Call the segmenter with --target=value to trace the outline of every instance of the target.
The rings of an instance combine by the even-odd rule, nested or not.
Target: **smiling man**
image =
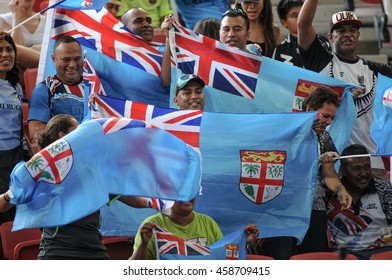
[[[305,68],[323,74],[351,83],[359,87],[353,90],[354,100],[358,114],[356,122],[350,138],[350,143],[359,143],[364,145],[368,149],[370,153],[376,153],[376,146],[370,134],[370,127],[373,121],[373,115],[372,111],[377,77],[378,73],[392,78],[392,67],[388,65],[362,59],[356,53],[359,45],[360,29],[362,23],[355,14],[349,11],[342,11],[332,15],[330,25],[330,30],[328,36],[333,52],[327,52],[318,39],[313,23],[318,3],[318,0],[306,0],[299,13],[298,18],[298,43],[301,54],[302,61]],[[372,164],[374,174],[381,178],[385,178],[386,170],[380,157],[372,157]]]
[[[83,119],[84,114],[83,81],[82,74],[83,64],[81,48],[79,43],[75,38],[68,36],[64,36],[57,40],[55,44],[52,56],[52,60],[56,69],[56,75],[47,77],[44,81],[38,84],[35,88],[32,94],[29,105],[29,114],[28,119],[30,136],[34,137],[36,133],[43,130],[51,117],[60,114],[67,114],[71,115],[80,123]]]
[[[186,110],[184,109],[193,110],[203,110],[204,106],[204,96],[203,89],[205,85],[204,81],[198,76],[193,74],[183,74],[178,80],[176,86],[176,95],[173,100],[180,110]]]
[[[352,207],[343,211],[337,202],[335,197],[331,196],[328,206],[328,220],[331,231],[331,244],[334,250],[337,250],[339,245],[345,244],[349,253],[356,255],[360,259],[369,259],[372,254],[379,252],[392,250],[391,244],[383,238],[381,228],[392,227],[392,188],[391,183],[387,180],[381,180],[373,177],[371,173],[371,165],[369,156],[358,157],[358,155],[365,155],[369,153],[367,149],[362,145],[358,144],[353,144],[344,149],[341,155],[349,157],[341,160],[341,165],[340,169],[343,176],[341,179],[353,199]]]
[[[121,18],[121,22],[133,33],[143,38],[149,42],[153,41],[154,35],[154,29],[152,23],[152,19],[144,9],[138,8],[131,8],[123,14]]]

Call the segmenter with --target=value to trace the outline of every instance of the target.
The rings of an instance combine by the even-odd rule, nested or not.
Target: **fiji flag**
[[[74,131],[53,143],[33,156],[31,160],[25,163],[19,163],[12,172],[10,188],[13,194],[10,202],[18,206],[13,229],[50,227],[67,224],[86,216],[98,210],[108,202],[110,194],[117,194],[159,198],[173,200],[188,201],[196,196],[200,187],[200,162],[199,155],[192,148],[176,137],[163,130],[155,128],[145,122],[122,118],[92,120],[83,123]]]
[[[44,39],[38,74],[38,81],[56,73],[51,57],[55,40],[66,35],[74,37],[78,40],[94,67],[108,96],[136,101],[168,107],[169,101],[169,89],[162,86],[161,75],[162,54],[161,50],[163,44],[146,41],[142,38],[133,34],[120,22],[105,9],[97,10],[50,9],[47,15],[45,34],[49,34]]]
[[[204,89],[205,97],[205,111],[214,112],[243,113],[274,113],[302,111],[302,104],[305,97],[319,85],[325,85],[336,91],[341,98],[341,104],[338,109],[336,117],[329,130],[339,152],[346,146],[356,119],[357,115],[350,89],[357,86],[301,68],[289,65],[264,57],[257,56],[235,48],[228,47],[224,44],[196,33],[183,27],[175,22],[174,39],[170,39],[175,45],[174,60],[177,64],[172,69],[171,100],[170,107],[175,108],[173,100],[175,87],[178,77],[181,73],[192,73],[197,74],[207,83]]]
[[[246,234],[243,228],[225,236],[209,246],[204,246],[192,241],[183,239],[173,234],[158,226],[153,231],[158,259],[163,260],[246,260]]]
[[[260,237],[287,236],[295,236],[301,241],[307,231],[316,181],[318,158],[317,140],[312,127],[317,112],[270,114],[237,114],[215,113],[187,110],[164,109],[153,106],[96,95],[94,99],[96,100],[93,114],[111,115],[122,114],[148,120],[156,126],[171,132],[182,132],[183,140],[190,144],[189,139],[198,145],[202,159],[202,195],[196,199],[195,211],[210,215],[219,225],[225,235],[249,224],[256,224],[260,230]],[[183,117],[192,113],[196,115],[187,122]],[[140,213],[136,218],[141,223],[146,216]],[[112,229],[116,226],[124,227],[124,223],[113,225],[113,221],[109,221]],[[124,218],[125,223],[129,223],[133,220]],[[194,141],[198,135],[199,141]]]
[[[107,0],[63,0],[56,3],[55,4],[55,8],[72,9],[78,10],[87,9],[100,9],[105,6],[105,4],[109,1]]]
[[[374,120],[370,129],[370,131],[372,138],[377,145],[377,154],[384,155],[392,155],[392,79],[380,74],[379,73],[378,77],[376,89],[376,94],[374,102],[373,109]]]

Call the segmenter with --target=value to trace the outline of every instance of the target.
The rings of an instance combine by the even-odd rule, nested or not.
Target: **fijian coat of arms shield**
[[[229,260],[238,260],[239,258],[239,245],[237,244],[227,244],[225,245],[226,251],[226,259]]]
[[[60,184],[68,174],[71,169],[73,162],[73,158],[72,151],[68,142],[64,139],[59,139],[38,153],[33,156],[29,161],[25,163],[25,167],[36,182],[40,181],[44,181],[49,183],[53,183]]]
[[[273,150],[268,151],[248,150],[240,150],[241,162],[241,174],[239,188],[244,196],[255,204],[261,204],[271,200],[278,196],[281,192],[284,184],[284,165],[286,161],[286,152]]]

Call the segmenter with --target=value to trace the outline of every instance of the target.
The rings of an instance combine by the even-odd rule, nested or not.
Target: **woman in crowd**
[[[241,8],[247,15],[250,21],[250,31],[249,38],[247,44],[252,44],[256,43],[261,47],[262,55],[269,57],[272,57],[273,52],[276,46],[278,46],[281,42],[281,36],[279,27],[273,23],[273,17],[271,0],[257,0],[249,1],[239,0],[238,3],[237,8]]]
[[[19,80],[19,72],[16,61],[16,46],[10,34],[4,32],[0,32],[0,194],[5,192],[9,189],[10,175],[14,167],[23,158],[22,135],[22,101],[23,93],[21,87],[18,82]],[[13,221],[15,214],[14,208],[0,214],[0,225],[7,221]]]

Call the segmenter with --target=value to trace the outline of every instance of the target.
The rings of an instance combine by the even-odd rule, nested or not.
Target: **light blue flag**
[[[55,40],[66,35],[71,36],[78,40],[91,63],[94,67],[108,96],[167,107],[169,103],[169,88],[162,87],[161,74],[162,52],[162,44],[146,41],[140,37],[133,34],[120,22],[105,9],[97,10],[72,10],[56,9],[48,11],[45,33],[49,35],[44,39],[42,54],[38,74],[38,81],[42,81],[48,76],[56,73],[51,57]]]
[[[371,126],[370,131],[372,138],[377,146],[377,154],[382,155],[392,155],[392,79],[383,75],[379,74],[376,87],[376,94],[374,102],[373,109],[374,120]]]
[[[49,7],[45,9],[45,10],[53,8],[64,9],[82,10],[89,9],[100,9],[105,6],[105,4],[109,1],[107,0],[62,0],[55,3],[53,4],[54,1],[51,2]]]
[[[176,135],[186,142],[199,147],[202,159],[202,194],[196,200],[196,211],[210,215],[217,221],[224,233],[229,233],[248,224],[258,224],[261,237],[282,236],[294,236],[301,240],[307,231],[316,182],[318,149],[316,136],[311,126],[316,119],[316,112],[271,114],[236,114],[204,112],[200,111],[165,109],[154,106],[99,96],[95,96],[96,100],[93,113],[96,116],[126,115],[149,120],[154,126],[162,128]],[[114,219],[106,224],[102,223],[102,231],[114,234],[114,228],[120,224],[113,225]],[[138,227],[125,225],[118,230],[123,234],[129,229],[128,234],[133,235]],[[146,216],[139,212],[138,222],[141,223]],[[199,141],[194,140],[198,135]]]
[[[19,163],[12,172],[10,188],[13,194],[10,202],[17,205],[17,211],[14,223],[14,229],[49,227],[67,224],[86,216],[98,210],[108,202],[110,194],[118,194],[136,196],[153,197],[171,200],[188,201],[196,196],[200,187],[200,161],[198,153],[192,148],[179,139],[165,131],[157,128],[153,128],[144,122],[123,118],[111,118],[94,120],[83,123],[76,130],[53,143],[33,156],[31,160],[25,163]]]
[[[246,234],[243,228],[225,236],[216,242],[208,246],[203,246],[193,241],[185,240],[159,228],[153,230],[155,239],[158,259],[163,260],[246,260]]]
[[[185,28],[174,21],[176,50],[176,68],[172,68],[171,100],[170,107],[177,108],[173,101],[175,85],[180,73],[197,74],[206,82],[205,93],[205,111],[214,112],[245,113],[274,113],[302,111],[302,104],[305,97],[316,87],[320,85],[326,85],[336,91],[341,97],[341,104],[337,111],[336,117],[329,130],[339,152],[346,146],[356,120],[357,114],[350,89],[358,86],[301,68],[290,65],[264,57],[260,57],[237,49],[228,47],[224,44],[201,35]],[[208,52],[208,56],[204,54]]]
[[[203,113],[200,131],[200,150],[202,157],[202,196],[196,200],[196,211],[209,214],[221,227],[226,232],[231,232],[247,224],[255,224],[259,227],[261,237],[286,236],[294,236],[301,242],[307,230],[309,221],[316,182],[318,150],[316,136],[312,129],[312,125],[315,119],[315,112],[309,113],[264,114],[259,115]]]

